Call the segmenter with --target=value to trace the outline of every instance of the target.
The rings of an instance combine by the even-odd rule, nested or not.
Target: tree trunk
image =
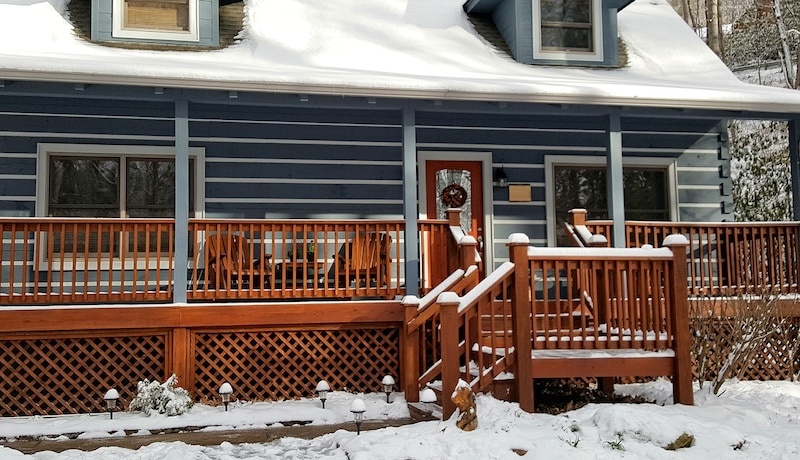
[[[788,37],[788,33],[782,16],[780,0],[773,0],[773,10],[775,15],[775,19],[779,34],[780,44],[780,54],[786,82],[788,87],[793,88],[798,88],[793,62],[792,64],[792,53],[789,46]]]
[[[719,11],[719,0],[706,0],[706,38],[707,44],[711,50],[721,58],[723,57],[722,38]]]
[[[681,3],[681,10],[682,16],[685,22],[690,25],[693,30],[697,30],[697,24],[695,18],[692,13],[690,5],[689,0],[681,0],[680,5]]]

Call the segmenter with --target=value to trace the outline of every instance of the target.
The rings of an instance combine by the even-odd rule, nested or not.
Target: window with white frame
[[[541,59],[575,60],[584,61],[603,61],[602,44],[602,16],[600,0],[533,0],[533,22],[534,26],[533,41],[534,58]]]
[[[128,38],[195,42],[199,40],[198,0],[113,0],[113,29],[112,36],[116,38]]]
[[[554,162],[549,164],[547,177],[549,213],[551,217],[549,233],[554,236],[552,243],[562,247],[571,245],[563,229],[570,210],[578,208],[587,209],[587,219],[609,219],[606,168],[604,164],[593,161],[588,163]],[[672,161],[668,159],[637,162],[633,159],[623,165],[624,206],[626,220],[659,221],[669,221],[674,213],[674,186]]]
[[[157,147],[39,144],[39,200],[37,204],[37,215],[56,217],[95,218],[169,218],[175,216],[175,157],[173,148]],[[156,250],[157,241],[161,241],[161,251],[168,250],[169,238],[153,238],[147,243],[130,238],[125,241],[106,236],[76,232],[52,237],[53,253],[60,253],[62,245],[75,253],[118,253],[121,243],[130,247],[134,244]],[[200,187],[203,181],[196,176],[202,172],[203,153],[202,149],[190,148],[188,197],[190,217],[196,215],[198,197],[202,198]]]

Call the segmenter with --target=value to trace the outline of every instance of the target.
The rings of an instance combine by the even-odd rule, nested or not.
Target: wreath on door
[[[467,198],[467,191],[460,184],[453,183],[444,188],[441,194],[442,202],[449,208],[455,208],[463,206],[466,202]]]

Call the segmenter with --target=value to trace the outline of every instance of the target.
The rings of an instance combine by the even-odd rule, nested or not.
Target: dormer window
[[[624,64],[620,55],[621,44],[618,38],[617,13],[634,0],[465,0],[464,9],[480,34],[499,49],[507,51],[520,63],[532,64],[604,67],[616,67]]]
[[[117,38],[126,38],[193,42],[199,41],[198,20],[198,0],[113,0],[113,26],[112,37]]]
[[[603,61],[602,32],[602,19],[601,2],[597,0],[533,0],[533,59],[551,59],[573,61]]]

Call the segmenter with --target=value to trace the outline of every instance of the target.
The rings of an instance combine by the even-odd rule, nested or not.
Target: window
[[[62,217],[173,217],[175,197],[175,163],[173,158],[141,158],[124,156],[112,157],[90,157],[53,155],[49,157],[47,215]],[[190,193],[190,213],[194,208],[193,194]],[[190,189],[193,188],[192,174],[190,174]],[[193,163],[190,159],[190,169],[193,169]]]
[[[199,41],[198,26],[198,0],[113,0],[113,31],[112,36],[116,38],[125,38],[188,41],[195,42]]]
[[[169,218],[175,216],[175,165],[174,148],[168,147],[84,145],[63,144],[39,144],[39,158],[37,215],[83,218]],[[167,234],[145,233],[141,232],[135,237],[132,232],[114,233],[93,231],[87,232],[76,226],[75,230],[52,233],[52,261],[102,254],[118,255],[123,248],[128,251],[169,253],[170,240]],[[197,216],[202,209],[203,179],[196,176],[204,170],[204,149],[190,147],[188,196],[190,216]],[[49,261],[42,251],[42,261]]]
[[[575,60],[586,61],[602,61],[602,17],[600,7],[600,0],[533,0],[534,30],[533,38],[534,42],[534,58],[541,59]]]
[[[559,246],[571,245],[563,231],[569,210],[577,208],[587,209],[587,219],[609,219],[608,202],[605,166],[600,164],[553,164],[547,160],[549,173],[548,179],[548,205],[550,209],[550,233],[553,237],[550,243]],[[673,210],[671,190],[673,186],[671,167],[667,164],[653,160],[644,164],[631,164],[623,166],[624,203],[626,220],[669,221]]]

